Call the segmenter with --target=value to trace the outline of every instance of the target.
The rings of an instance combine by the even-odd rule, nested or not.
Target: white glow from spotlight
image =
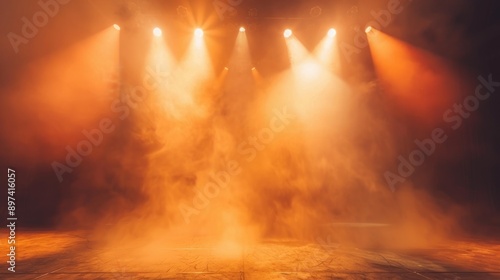
[[[286,44],[288,49],[289,56],[292,67],[293,68],[305,60],[309,56],[309,52],[300,41],[297,37],[291,37],[286,40]]]
[[[162,35],[162,30],[160,28],[156,27],[153,29],[153,32],[154,36],[159,37]]]
[[[239,31],[241,32],[245,32],[247,30],[243,27],[240,27]]]
[[[306,80],[313,79],[318,76],[320,75],[322,70],[320,65],[315,61],[312,59],[308,59],[305,61],[297,66],[298,73],[302,78],[300,79]]]
[[[115,29],[119,31],[121,29],[119,25],[118,24],[114,24],[113,26],[114,28]]]
[[[291,37],[292,35],[292,31],[290,29],[286,29],[284,32],[284,37],[287,38]]]
[[[367,26],[369,27],[366,27],[365,31],[366,33],[370,33],[373,29],[371,26]]]
[[[326,35],[318,44],[313,51],[313,55],[318,62],[323,66],[337,74],[340,70],[340,53],[337,40],[336,39],[336,32],[333,28],[328,31]]]
[[[195,36],[199,38],[203,37],[204,33],[204,31],[200,28],[196,28],[195,31]]]
[[[332,38],[336,36],[336,30],[334,28],[330,28],[332,29],[329,29],[328,33],[328,37]]]

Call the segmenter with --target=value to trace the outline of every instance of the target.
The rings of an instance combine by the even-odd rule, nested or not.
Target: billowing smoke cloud
[[[210,236],[220,241],[225,253],[241,243],[270,238],[295,238],[313,240],[327,236],[338,242],[372,246],[409,246],[425,244],[442,236],[453,228],[457,210],[445,201],[438,206],[424,188],[406,181],[393,192],[382,174],[393,168],[398,155],[414,142],[415,133],[386,102],[385,95],[376,81],[363,82],[350,77],[350,83],[324,68],[307,64],[256,81],[251,78],[257,70],[232,68],[214,75],[212,67],[203,67],[199,57],[188,59],[189,51],[163,75],[155,76],[156,85],[146,82],[147,69],[158,65],[128,65],[131,69],[119,70],[117,61],[89,60],[97,51],[88,48],[99,44],[84,45],[35,63],[26,76],[34,77],[29,84],[27,78],[19,81],[17,88],[4,98],[5,103],[23,109],[14,113],[16,122],[8,122],[7,114],[2,117],[2,127],[8,128],[11,134],[1,138],[5,146],[18,148],[9,152],[8,158],[18,157],[18,164],[35,168],[40,165],[49,166],[56,161],[69,167],[72,172],[63,172],[57,221],[60,227],[92,228],[102,237],[117,244],[147,240],[176,242],[178,236]],[[67,156],[84,140],[92,142],[82,131],[95,134],[103,119],[109,119],[113,128],[108,133],[101,130],[102,140],[92,147],[92,152],[70,167]],[[116,75],[103,79],[94,78],[103,67]],[[428,174],[419,174],[422,182]],[[36,144],[26,139],[37,138]],[[51,183],[58,184],[55,176]]]
[[[225,86],[219,89],[216,77],[192,75],[177,67],[167,79],[165,88],[153,90],[134,108],[122,126],[121,138],[127,140],[117,149],[102,150],[101,158],[114,158],[115,164],[102,167],[112,174],[109,183],[115,186],[104,207],[99,205],[92,206],[106,210],[97,223],[97,230],[112,241],[122,243],[145,235],[153,242],[174,242],[176,236],[210,236],[220,241],[224,253],[238,244],[268,238],[293,238],[316,240],[328,236],[329,240],[360,246],[417,246],[438,239],[454,226],[453,215],[447,216],[435,205],[430,195],[409,183],[400,184],[394,193],[382,174],[392,168],[402,145],[412,141],[413,134],[394,118],[375,82],[357,85],[347,84],[326,69],[305,63],[305,69],[298,67],[270,78],[264,84],[258,84],[237,72],[225,71]],[[85,221],[95,217],[88,203],[81,202],[81,208],[65,219]],[[83,179],[76,181],[72,187],[85,185],[100,172],[91,167],[79,172]],[[101,177],[93,182],[109,192],[109,187]]]

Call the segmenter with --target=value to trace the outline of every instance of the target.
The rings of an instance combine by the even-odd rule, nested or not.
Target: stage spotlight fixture
[[[199,38],[203,37],[204,33],[202,29],[200,28],[196,28],[195,31],[195,36]]]
[[[287,38],[291,37],[292,35],[292,31],[290,29],[286,29],[284,32],[284,37]]]
[[[241,32],[245,32],[247,30],[243,27],[240,27],[239,31]]]
[[[366,27],[365,31],[367,34],[373,31],[373,28],[371,26],[367,26],[369,27]]]
[[[154,36],[159,37],[162,35],[162,30],[160,28],[156,27],[153,29],[153,32]]]
[[[329,29],[328,33],[328,37],[332,38],[336,36],[336,30],[334,28],[330,28],[332,29]]]
[[[121,29],[119,25],[118,24],[114,24],[113,26],[114,28],[115,29],[119,31]]]

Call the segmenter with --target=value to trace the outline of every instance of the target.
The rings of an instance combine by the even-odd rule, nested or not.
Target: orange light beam
[[[443,113],[452,106],[459,94],[463,89],[463,75],[451,65],[448,61],[429,52],[410,45],[373,28],[368,34],[369,44],[376,72],[383,87],[390,96],[406,111],[423,124],[434,125],[443,120]]]

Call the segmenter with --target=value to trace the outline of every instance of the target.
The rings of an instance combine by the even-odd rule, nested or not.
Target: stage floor
[[[471,279],[500,279],[500,242],[482,242],[471,240],[451,241],[432,248],[413,250],[373,250],[332,243],[325,245],[302,242],[270,240],[259,244],[240,248],[234,247],[230,255],[221,255],[217,246],[202,238],[193,239],[177,242],[178,246],[145,245],[134,245],[112,246],[106,245],[95,236],[91,237],[84,232],[66,232],[34,231],[18,229],[16,233],[16,273],[7,271],[6,259],[7,247],[5,239],[1,242],[4,259],[0,279],[257,279],[261,280],[272,279],[448,279],[452,280]],[[7,232],[2,231],[2,236],[6,237]]]

